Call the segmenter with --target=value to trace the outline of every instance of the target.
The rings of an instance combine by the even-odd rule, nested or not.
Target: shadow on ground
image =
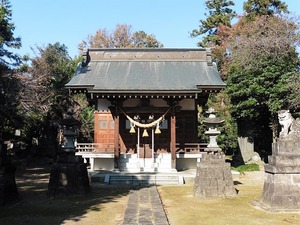
[[[47,191],[51,166],[44,167],[34,166],[17,169],[16,177],[16,181],[20,197],[21,198],[19,202],[13,205],[1,208],[0,213],[0,225],[19,225],[23,224],[38,225],[48,225],[73,224],[77,222],[81,224],[120,224],[122,220],[122,216],[127,203],[127,197],[131,188],[125,186],[109,187],[103,185],[99,185],[92,184],[92,192],[84,195],[60,196],[53,198],[47,196]],[[115,215],[119,215],[119,218],[114,218]]]

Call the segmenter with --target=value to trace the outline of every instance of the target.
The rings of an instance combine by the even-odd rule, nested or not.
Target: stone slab
[[[82,194],[90,192],[90,187],[88,175],[86,165],[82,163],[56,163],[51,167],[50,177],[48,187],[48,195],[53,196],[59,195],[61,194],[65,195],[74,194]]]
[[[273,155],[290,155],[299,156],[300,154],[300,137],[299,140],[296,142],[291,140],[283,141],[279,141],[272,144],[272,151]]]
[[[300,155],[273,155],[269,157],[269,164],[273,165],[277,165],[277,166],[281,165],[286,166],[299,166],[300,164]]]
[[[268,173],[272,173],[291,174],[291,173],[294,174],[299,174],[300,172],[300,166],[289,166],[275,165],[277,166],[273,165],[267,164],[263,167],[265,168],[265,172]]]

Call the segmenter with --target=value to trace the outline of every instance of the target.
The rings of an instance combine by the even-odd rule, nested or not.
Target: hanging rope
[[[136,121],[133,119],[128,115],[120,108],[120,109],[131,123],[135,126],[142,128],[150,128],[155,126],[161,122],[164,118],[165,116],[171,108],[171,106],[163,115],[154,121],[150,123],[146,124],[141,123],[137,121]]]

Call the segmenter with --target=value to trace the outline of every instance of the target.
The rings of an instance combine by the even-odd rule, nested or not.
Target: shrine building
[[[158,172],[179,170],[195,168],[206,146],[198,142],[198,105],[204,106],[210,93],[218,92],[224,88],[225,84],[221,79],[215,64],[212,63],[210,50],[201,48],[193,49],[151,48],[144,49],[137,48],[133,49],[89,49],[83,55],[83,61],[79,64],[74,76],[66,86],[70,93],[85,93],[88,99],[95,103],[94,124],[94,143],[77,143],[77,154],[81,155],[91,163],[91,170],[116,170],[133,172],[148,171]]]

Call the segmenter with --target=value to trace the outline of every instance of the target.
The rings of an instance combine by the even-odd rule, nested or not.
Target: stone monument
[[[269,158],[269,163],[265,165],[265,177],[263,191],[260,206],[265,209],[271,211],[283,211],[281,212],[295,211],[300,212],[300,120],[293,118],[288,110],[281,110],[278,114],[279,122],[282,127],[278,140],[278,141],[272,144],[272,154]]]
[[[230,164],[225,162],[225,156],[221,149],[218,145],[216,140],[217,136],[220,132],[216,127],[223,123],[223,120],[216,118],[215,113],[216,113],[212,108],[207,112],[211,115],[202,122],[207,125],[209,129],[206,133],[210,138],[209,144],[206,149],[206,153],[202,155],[201,161],[197,164],[197,168],[194,187],[194,196],[202,199],[218,197],[232,197],[236,196],[236,190],[235,190],[232,176],[230,166]]]
[[[64,142],[61,146],[59,150],[57,159],[55,163],[51,169],[50,178],[48,188],[48,193],[50,196],[54,196],[58,194],[63,194],[65,195],[86,193],[90,191],[90,187],[88,175],[87,170],[87,165],[83,161],[83,157],[75,155],[76,149],[75,140],[78,135],[78,129],[80,125],[79,121],[74,118],[72,110],[68,110],[65,118],[60,121],[64,138]]]

